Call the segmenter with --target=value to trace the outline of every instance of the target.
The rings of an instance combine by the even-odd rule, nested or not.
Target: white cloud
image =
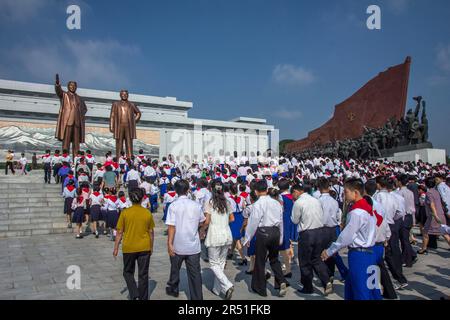
[[[450,44],[445,46],[443,45],[439,46],[439,47],[437,51],[437,64],[440,69],[446,72],[450,72]]]
[[[280,119],[287,120],[295,120],[299,119],[303,117],[303,113],[300,111],[294,109],[280,108],[282,109],[277,109],[270,115]]]
[[[127,60],[133,59],[140,54],[140,49],[135,46],[126,45],[113,40],[95,40],[79,41],[66,39],[58,43],[44,43],[37,45],[32,45],[16,47],[11,50],[6,58],[0,59],[5,64],[2,69],[8,69],[7,64],[12,62],[16,69],[23,71],[36,81],[52,82],[55,73],[59,73],[63,82],[70,80],[76,80],[81,87],[95,86],[110,87],[127,86],[130,82],[130,75],[124,66]]]
[[[285,84],[298,86],[302,86],[310,84],[316,81],[316,78],[312,72],[307,70],[300,66],[296,66],[289,64],[280,64],[275,67],[273,71],[272,76],[275,81],[280,84]]]

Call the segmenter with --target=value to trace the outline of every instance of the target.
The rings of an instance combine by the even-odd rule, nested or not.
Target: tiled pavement
[[[122,260],[120,255],[116,260],[112,255],[113,243],[103,236],[98,239],[90,235],[78,241],[72,234],[60,234],[55,235],[0,239],[0,299],[115,299],[120,300],[127,299],[127,292],[122,273]],[[450,295],[450,253],[445,242],[438,241],[439,249],[430,251],[429,256],[421,256],[412,269],[405,268],[404,272],[409,281],[409,288],[399,292],[399,299],[438,299],[443,295]],[[164,227],[160,219],[162,214],[158,213],[154,216],[157,223],[155,245],[155,251],[150,260],[150,299],[174,299],[165,295],[165,286],[169,273],[169,261],[166,249],[166,238],[163,234]],[[227,266],[226,273],[235,285],[234,299],[262,299],[249,291],[250,277],[244,273],[246,267],[240,267],[230,261]],[[292,287],[288,289],[287,299],[334,299],[338,300],[343,299],[343,284],[339,281],[335,281],[335,293],[325,298],[317,288],[317,294],[306,296],[298,294],[295,289],[299,287],[299,268],[294,262],[293,269]],[[68,290],[66,284],[67,277],[66,270],[69,265],[78,265],[81,269],[81,289]],[[203,286],[205,299],[220,299],[210,292],[212,284],[212,273],[207,264],[202,261]],[[181,274],[180,295],[179,299],[187,299],[187,281],[184,266]],[[273,289],[273,277],[268,285],[269,293],[267,299],[279,299]]]

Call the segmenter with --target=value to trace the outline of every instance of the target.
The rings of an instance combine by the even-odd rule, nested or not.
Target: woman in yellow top
[[[9,150],[6,156],[5,175],[8,175],[8,168],[9,168],[14,176],[15,173],[14,167],[13,165],[14,155],[13,151]]]
[[[132,206],[122,211],[117,224],[117,235],[115,241],[113,256],[117,258],[120,241],[122,240],[122,247],[124,267],[123,273],[127,286],[131,300],[148,300],[148,278],[150,257],[153,251],[154,235],[154,228],[155,226],[152,214],[140,205],[144,195],[141,189],[136,189],[129,192],[129,196]],[[138,282],[137,286],[134,277],[136,261],[138,266]]]

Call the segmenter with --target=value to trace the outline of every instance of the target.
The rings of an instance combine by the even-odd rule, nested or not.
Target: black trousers
[[[171,265],[170,276],[169,280],[167,284],[171,291],[178,293],[179,289],[178,287],[180,279],[179,275],[180,271],[183,261],[185,262],[187,272],[190,295],[190,300],[203,300],[202,287],[202,282],[200,262],[200,253],[193,255],[176,255],[170,258]]]
[[[389,240],[388,245],[385,249],[386,249],[385,254],[385,260],[392,275],[394,279],[398,281],[403,284],[403,283],[407,283],[407,280],[403,274],[402,269],[402,256],[399,244],[399,236],[400,228],[402,224],[402,220],[396,220],[394,224],[389,224],[391,231],[391,236]]]
[[[322,237],[324,240],[324,242],[322,246],[322,250],[327,249],[337,238],[336,230],[336,226],[332,227],[323,227],[323,233]],[[328,270],[329,277],[334,277],[335,270],[336,266],[336,260],[335,256],[333,256],[328,258],[325,262],[326,266],[327,266]]]
[[[131,300],[135,300],[137,299],[142,300],[148,300],[148,279],[150,256],[150,252],[139,252],[137,253],[123,253],[123,260],[124,264],[123,275],[125,279]],[[136,261],[138,266],[138,282],[137,286],[134,278]]]
[[[399,233],[401,247],[402,255],[402,263],[405,263],[407,267],[411,267],[413,261],[417,255],[413,249],[409,240],[410,234],[411,229],[413,225],[413,219],[412,215],[408,214],[404,218],[404,219],[401,223]]]
[[[5,165],[5,175],[8,175],[8,168],[10,169],[13,174],[15,174],[15,171],[13,166],[13,162],[11,161],[7,161]]]
[[[51,167],[50,163],[44,163],[44,182],[46,183],[50,183],[51,181]]]
[[[300,232],[298,244],[298,253],[299,265],[301,273],[301,282],[305,291],[313,293],[313,271],[315,271],[324,288],[329,281],[329,275],[327,266],[320,257],[323,250],[323,246],[324,228],[317,228],[319,229],[307,230]]]
[[[255,255],[255,264],[252,276],[251,285],[252,290],[260,295],[265,296],[267,295],[266,287],[267,281],[265,276],[266,272],[266,268],[265,268],[267,257],[269,260],[270,266],[274,274],[276,288],[280,287],[281,283],[286,283],[283,273],[281,264],[278,259],[279,253],[280,231],[278,227],[259,227],[256,232]]]

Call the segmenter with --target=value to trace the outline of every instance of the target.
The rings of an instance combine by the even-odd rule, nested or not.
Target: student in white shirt
[[[171,204],[168,210],[166,222],[168,226],[168,238],[167,242],[171,265],[170,279],[167,283],[166,292],[169,295],[178,297],[178,288],[180,279],[179,274],[182,263],[185,262],[188,275],[188,279],[190,295],[190,300],[203,300],[201,271],[200,262],[200,255],[201,249],[198,229],[206,219],[202,210],[201,205],[187,197],[189,189],[189,182],[185,180],[179,180],[175,185],[175,190],[179,198]]]
[[[206,232],[206,226],[208,229],[205,241],[205,245],[208,249],[208,254],[210,266],[215,276],[212,292],[217,295],[224,292],[226,301],[230,299],[234,290],[234,286],[227,277],[224,272],[227,257],[228,249],[233,240],[229,224],[230,222],[234,221],[233,210],[229,202],[224,195],[221,183],[216,183],[213,188],[211,198],[206,201],[203,209],[206,215],[206,219],[201,231],[202,234]]]
[[[255,191],[259,198],[254,204],[251,216],[249,217],[245,235],[245,241],[243,245],[250,246],[250,241],[256,233],[255,265],[252,276],[251,286],[252,290],[262,296],[267,296],[266,287],[266,278],[265,265],[268,257],[270,265],[275,277],[275,287],[279,287],[279,295],[283,298],[286,294],[287,283],[283,274],[281,263],[278,259],[279,253],[279,247],[283,241],[283,208],[279,202],[271,198],[268,194],[268,187],[265,179],[255,183]]]
[[[310,186],[306,185],[294,185],[291,189],[292,196],[295,201],[293,206],[291,219],[294,224],[298,224],[299,235],[298,242],[298,253],[299,265],[301,273],[301,283],[303,288],[298,291],[302,294],[313,294],[313,270],[316,272],[324,288],[324,294],[325,296],[331,293],[333,289],[330,280],[327,267],[320,257],[324,242],[323,216],[323,212],[321,204],[319,200],[309,195],[310,190]]]
[[[44,183],[46,183],[50,184],[51,182],[51,167],[52,157],[50,154],[51,151],[50,150],[46,150],[45,154],[42,156],[42,160],[44,165]]]
[[[141,183],[140,175],[138,171],[136,171],[135,167],[133,164],[130,168],[130,169],[127,174],[126,181],[128,185],[128,190],[131,191],[134,189],[135,189],[139,188],[139,184]]]
[[[27,158],[26,158],[24,153],[21,153],[21,159],[20,157],[19,162],[21,166],[21,175],[27,175],[26,166],[27,168],[27,162],[28,164]]]
[[[373,286],[368,286],[370,273],[367,272],[376,265],[376,255],[373,250],[376,241],[377,225],[377,220],[373,212],[372,206],[363,198],[364,192],[364,185],[360,179],[348,179],[344,185],[345,200],[354,203],[347,217],[347,224],[335,242],[327,249],[322,252],[321,256],[324,261],[337,252],[345,247],[349,247],[348,259],[349,267],[349,273],[345,282],[345,300],[381,300],[380,284],[378,282],[379,277],[375,273]],[[377,272],[376,268],[373,272]]]

